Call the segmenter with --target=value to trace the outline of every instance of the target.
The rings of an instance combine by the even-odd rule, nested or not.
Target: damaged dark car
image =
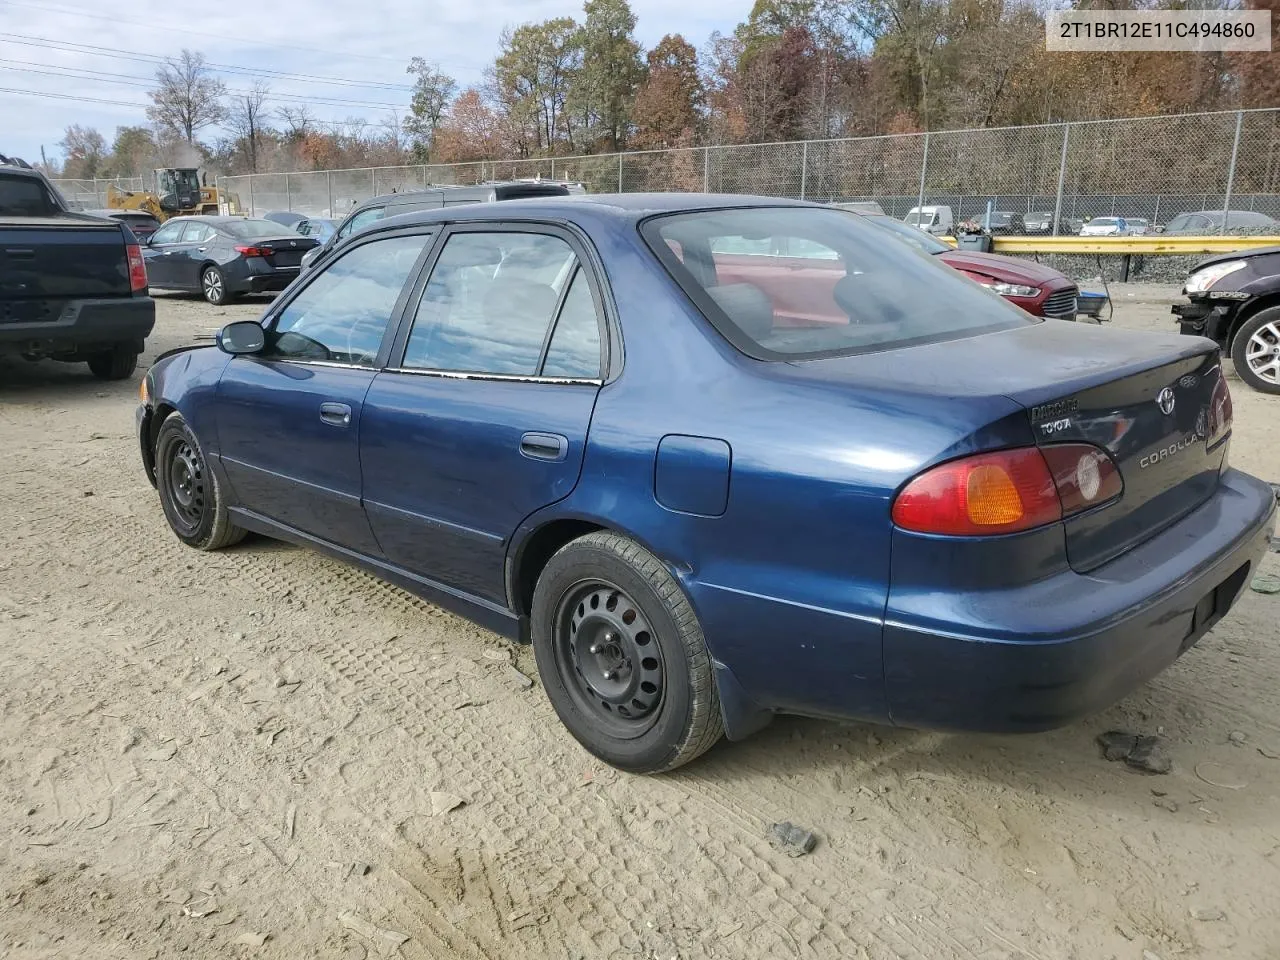
[[[1183,290],[1189,302],[1175,304],[1171,310],[1177,316],[1182,334],[1207,337],[1218,343],[1224,354],[1229,354],[1240,378],[1255,389],[1265,393],[1280,394],[1280,245],[1216,256],[1200,262],[1189,274]]]

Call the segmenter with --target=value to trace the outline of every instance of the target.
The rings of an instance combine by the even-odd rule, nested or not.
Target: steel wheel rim
[[[221,278],[215,270],[207,270],[204,275],[204,287],[207,298],[214,300],[221,298],[222,290],[222,282]]]
[[[1271,383],[1280,383],[1280,324],[1273,322],[1261,327],[1251,335],[1246,345],[1245,358],[1250,371],[1261,379]]]
[[[576,706],[604,731],[620,739],[632,739],[643,735],[655,726],[665,699],[665,666],[657,636],[638,604],[622,588],[603,580],[582,581],[566,590],[556,610],[554,640],[556,665],[561,678]]]
[[[166,470],[168,480],[166,496],[172,515],[185,534],[192,535],[200,528],[207,508],[206,486],[204,466],[199,454],[192,444],[185,440],[179,440],[173,447]]]

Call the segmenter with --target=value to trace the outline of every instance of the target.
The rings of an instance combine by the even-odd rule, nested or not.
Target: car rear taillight
[[[239,253],[247,257],[264,257],[269,254],[265,249],[254,246],[238,245],[234,249]]]
[[[1064,519],[1112,500],[1123,492],[1123,483],[1116,465],[1103,449],[1087,444],[1058,444],[1045,446],[1040,449],[1053,476],[1060,500]]]
[[[147,291],[148,285],[148,279],[144,259],[139,244],[126,244],[126,253],[129,272],[130,290],[134,293]]]
[[[1211,397],[1207,420],[1206,441],[1208,446],[1212,446],[1229,433],[1233,422],[1233,404],[1229,388],[1225,377],[1219,368],[1219,376]]]
[[[1063,444],[1042,448],[1026,447],[975,455],[936,466],[911,480],[896,497],[891,512],[895,525],[916,532],[957,536],[985,536],[1018,532],[1057,521],[1113,499],[1123,490],[1119,473],[1108,455],[1099,448],[1084,444]]]

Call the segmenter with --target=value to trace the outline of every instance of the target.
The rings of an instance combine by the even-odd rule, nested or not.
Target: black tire
[[[108,380],[124,380],[132,376],[137,366],[138,355],[129,344],[120,344],[110,349],[91,356],[87,361],[90,370],[97,379]]]
[[[592,754],[615,767],[634,774],[669,771],[696,758],[717,742],[723,734],[721,711],[703,631],[685,594],[657,557],[627,537],[598,531],[568,543],[549,560],[536,583],[531,612],[531,630],[539,674],[553,707],[570,733]]]
[[[1231,344],[1231,355],[1237,375],[1250,386],[1261,392],[1280,395],[1280,307],[1272,307],[1258,312],[1246,320],[1237,331]]]
[[[206,551],[215,550],[237,543],[246,535],[246,531],[232,523],[226,509],[226,503],[214,472],[209,469],[197,439],[180,414],[174,412],[165,419],[158,432],[155,454],[157,486],[165,516],[175,535],[189,546]]]
[[[225,277],[218,267],[209,264],[201,272],[201,291],[204,298],[209,303],[217,306],[224,305],[232,298],[227,286]]]

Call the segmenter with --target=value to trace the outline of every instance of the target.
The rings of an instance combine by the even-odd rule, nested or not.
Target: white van
[[[904,219],[905,223],[918,227],[926,232],[936,236],[950,235],[954,227],[954,220],[951,208],[947,206],[924,206],[912,208]]]

